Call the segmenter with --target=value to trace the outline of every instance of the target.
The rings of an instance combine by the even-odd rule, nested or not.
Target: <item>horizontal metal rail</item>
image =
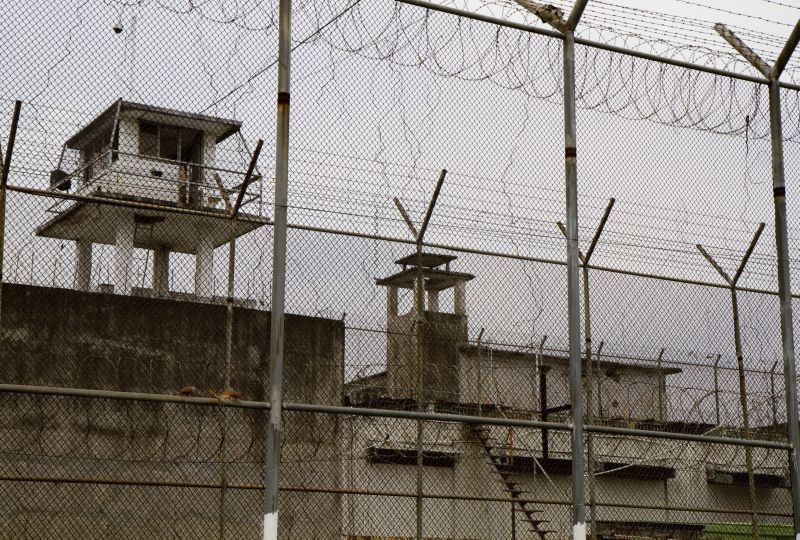
[[[222,489],[222,485],[217,483],[181,482],[134,480],[119,480],[103,478],[81,477],[0,475],[0,482],[21,482],[111,485],[130,487],[167,487],[199,489]],[[410,498],[417,498],[417,493],[373,490],[366,490],[297,486],[283,486],[278,489],[283,492],[318,493],[344,495]],[[423,493],[422,497],[428,499],[507,503],[524,503],[567,506],[572,505],[571,501],[552,499],[530,498],[492,497]],[[660,510],[741,515],[750,515],[750,510],[706,508],[694,507],[604,502],[598,502],[597,507],[607,507],[650,510]],[[265,489],[262,484],[227,483],[224,488],[233,490],[256,491]],[[776,517],[791,517],[790,513],[759,511],[761,515]]]
[[[6,190],[36,196],[49,197],[80,202],[96,203],[105,205],[163,211],[181,214],[185,214],[216,218],[229,221],[231,219],[229,214],[222,211],[218,212],[212,212],[187,208],[128,200],[111,197],[102,197],[63,193],[63,192],[50,191],[20,186],[13,186],[9,185]],[[253,223],[264,225],[272,223],[268,218],[244,214],[240,214],[235,219],[242,222]]]
[[[643,59],[716,75],[767,85],[770,82],[766,78],[727,71],[725,70],[629,49],[582,38],[575,37],[574,40],[576,44]],[[513,29],[559,39],[563,39],[563,35],[558,32],[529,25],[510,21],[421,0],[397,0],[398,2],[423,8]],[[800,85],[780,82],[780,87],[793,90],[800,90]]]
[[[535,346],[520,344],[507,341],[493,340],[484,340],[480,342],[476,339],[467,338],[462,343],[474,346],[480,343],[487,347],[496,347],[503,352],[514,353],[521,353],[536,350]],[[611,354],[607,356],[600,354],[598,362],[602,364],[607,361],[617,361],[624,360],[633,366],[643,362],[651,365],[655,360],[641,355],[623,354]],[[347,330],[394,336],[409,337],[414,336],[413,332],[397,331],[346,324]],[[705,369],[714,369],[713,364],[676,359],[662,360],[663,368],[681,366]],[[567,350],[553,347],[543,347],[543,352],[548,355],[566,358]],[[775,372],[771,369],[759,369],[752,367],[747,367],[743,370],[749,374],[767,376]],[[668,388],[682,390],[695,390],[702,391],[707,389],[699,386],[688,386],[668,385]],[[721,372],[738,372],[738,367],[734,365],[723,365],[717,365],[717,370]],[[770,392],[754,390],[749,394],[769,396]],[[363,368],[364,366],[383,367],[382,363],[375,362],[368,364],[358,364]],[[737,392],[738,390],[724,390],[720,392]]]
[[[103,164],[103,158],[107,156],[108,160],[105,165],[97,168],[104,170],[107,169],[113,169],[117,162],[112,158],[115,156],[133,157],[143,161],[166,164],[178,167],[181,166],[188,166],[197,167],[205,171],[223,172],[243,176],[245,173],[239,170],[235,170],[221,167],[205,165],[189,161],[182,161],[142,154],[133,153],[110,149],[103,152],[98,153],[90,162],[86,163],[69,173],[65,179],[70,178],[81,180],[82,173],[90,166],[97,166]]]
[[[7,384],[0,384],[0,392],[21,393],[56,396],[134,401],[206,406],[224,406],[236,408],[267,410],[269,406],[268,402],[242,400],[223,400],[212,397],[200,397],[181,395],[103,390],[98,389],[66,388],[29,385]]]
[[[566,266],[566,261],[506,253],[462,247],[442,243],[424,242],[423,247],[447,250],[456,252],[546,264]],[[724,283],[703,281],[621,269],[612,267],[590,264],[587,268],[599,271],[676,283],[721,289],[730,290],[730,286]],[[405,244],[416,245],[414,240],[407,239],[369,233],[361,233],[347,230],[289,223],[287,228],[292,229],[346,236]],[[737,287],[738,291],[777,296],[779,292],[765,289],[746,287]],[[791,295],[794,298],[800,298],[800,293]]]
[[[31,195],[135,208],[149,209],[184,214],[198,215],[223,219],[230,219],[228,214],[119,199],[70,194],[27,187],[8,185],[8,191]],[[728,284],[675,277],[590,264],[588,268],[593,270],[682,284],[729,290]],[[425,242],[424,247],[485,256],[494,256],[508,259],[561,266],[566,266],[566,261],[461,247],[447,244]],[[347,230],[289,223],[287,227],[291,229],[406,244],[415,245],[413,240],[369,233],[361,233]],[[240,221],[265,225],[272,225],[270,218],[247,215],[240,215],[235,218]],[[778,291],[747,287],[737,287],[737,291],[776,296]],[[791,298],[800,298],[800,293],[794,293]]]
[[[198,167],[205,171],[223,172],[233,174],[244,177],[245,173],[240,170],[236,170],[213,166],[204,165],[199,163],[195,163],[190,161],[182,161],[141,154],[127,152],[116,150],[110,150],[107,152],[121,156],[137,158],[143,161],[149,161],[177,166],[188,165],[194,167]]]
[[[741,439],[730,437],[703,435],[651,430],[641,430],[639,429],[597,425],[586,425],[584,429],[588,432],[600,433],[612,435],[631,436],[646,438],[668,439],[715,444],[765,448],[785,450],[791,450],[792,446],[787,442],[763,440]]]
[[[712,513],[750,515],[751,511],[747,510],[704,508],[692,506],[649,505],[645,504],[618,503],[601,501],[595,504],[599,507],[608,507],[632,509],[679,511],[697,513]],[[459,500],[482,502],[500,502],[504,503],[521,502],[534,504],[572,506],[572,501],[553,499],[531,498],[506,498],[454,495],[423,493],[422,497],[430,499]],[[286,491],[329,493],[348,495],[385,496],[415,498],[417,493],[386,492],[371,490],[333,489],[297,487],[287,486],[279,489]],[[779,512],[759,511],[761,515],[777,517],[791,517],[791,513]]]
[[[284,411],[417,420],[439,422],[462,423],[473,425],[489,425],[563,431],[572,431],[571,424],[518,419],[489,417],[448,413],[435,413],[399,410],[298,403],[284,403],[283,407]],[[185,404],[190,405],[215,406],[265,410],[270,408],[268,402],[240,400],[225,400],[210,398],[176,395],[89,389],[63,388],[42,386],[7,384],[0,384],[0,392],[22,393],[44,395]],[[585,425],[585,431],[612,435],[629,436],[699,442],[711,444],[791,450],[791,446],[788,442],[761,440],[748,440],[729,437],[690,434],[596,425]]]

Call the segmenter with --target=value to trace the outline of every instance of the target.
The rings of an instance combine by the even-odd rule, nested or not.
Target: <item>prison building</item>
[[[468,340],[467,283],[480,277],[456,269],[456,256],[415,253],[396,261],[401,270],[375,282],[387,290],[386,370],[347,382],[345,402],[362,407],[417,410],[416,384],[421,379],[423,411],[569,423],[570,407],[568,379],[569,359],[563,351],[493,345]],[[423,475],[423,522],[426,537],[456,540],[510,538],[538,540],[570,537],[569,507],[555,503],[569,493],[572,462],[570,431],[445,422],[426,422],[421,432]],[[669,538],[693,540],[720,529],[720,524],[743,523],[750,519],[744,449],[703,443],[596,433],[591,436],[593,453],[587,464],[594,472],[594,490],[599,506],[595,520],[599,538]],[[343,437],[345,453],[354,456],[343,472],[344,497],[342,513],[347,539],[414,538],[417,449],[417,420],[350,416]],[[680,376],[680,368],[605,355],[589,364],[583,358],[584,396],[587,422],[598,425],[698,434],[725,433],[731,428],[671,417],[667,408],[670,377]],[[790,512],[791,502],[784,451],[753,448],[757,494],[765,510]],[[398,290],[412,290],[421,282],[425,293],[419,314],[414,304],[404,313],[399,309]],[[375,497],[363,494],[382,491],[407,495],[403,497]],[[696,521],[703,507],[724,512],[707,514],[707,521]],[[765,526],[776,518],[762,515]],[[425,322],[421,331],[415,324],[421,319]]]
[[[54,216],[36,230],[39,235],[77,242],[75,288],[63,289],[4,284],[0,355],[0,379],[11,383],[168,394],[216,395],[228,385],[253,402],[267,400],[270,312],[239,307],[232,311],[206,301],[213,248],[255,229],[257,222],[227,219],[236,185],[218,165],[215,145],[238,132],[237,122],[120,101],[65,143],[79,157],[69,173],[66,159],[52,175],[52,189],[69,189],[78,199],[50,208]],[[0,520],[1,530],[25,530],[38,538],[78,539],[95,530],[115,539],[208,537],[219,532],[238,538],[261,538],[265,417],[262,410],[118,400],[6,392],[0,401],[0,493],[12,503]],[[343,540],[411,539],[415,536],[417,462],[421,460],[424,537],[453,540],[553,540],[570,537],[569,499],[572,458],[570,431],[456,422],[424,422],[418,439],[415,419],[284,412],[279,533],[280,539]],[[485,277],[464,271],[452,254],[421,252],[397,260],[398,269],[373,284],[386,290],[384,371],[345,382],[345,325],[342,320],[286,315],[284,398],[287,402],[416,410],[418,396],[425,411],[565,422],[570,415],[567,356],[555,350],[505,346],[470,340],[468,286]],[[709,531],[749,520],[744,448],[695,442],[598,433],[591,435],[593,487],[598,506],[595,524],[600,538],[658,537],[695,540]],[[729,426],[687,422],[669,415],[670,378],[682,375],[678,368],[607,355],[583,366],[588,423],[666,431],[725,434]],[[779,521],[791,508],[784,450],[754,448],[755,480],[764,524]],[[196,295],[179,300],[169,296],[164,275],[170,251],[196,255]],[[90,290],[92,244],[115,246],[114,288]],[[135,247],[154,251],[152,295],[135,294],[130,278],[131,252]],[[421,300],[405,310],[400,291],[422,292]],[[233,332],[226,331],[229,313],[233,313]]]

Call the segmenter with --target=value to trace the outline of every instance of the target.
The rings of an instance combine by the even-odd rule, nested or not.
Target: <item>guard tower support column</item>
[[[435,290],[427,290],[427,310],[433,312],[439,312],[439,291]]]
[[[114,293],[126,295],[130,294],[132,286],[132,267],[135,231],[135,223],[132,215],[128,214],[121,214],[116,231],[116,239],[114,261]]]
[[[93,246],[91,242],[86,240],[76,240],[76,261],[75,268],[74,289],[81,291],[87,291],[90,289],[91,281],[92,257],[92,250]]]
[[[394,317],[398,316],[399,305],[398,292],[398,286],[387,286],[387,321]]]
[[[169,249],[164,246],[159,246],[153,249],[153,264],[152,287],[153,292],[158,296],[166,294],[169,289]]]
[[[454,313],[460,315],[466,315],[466,282],[463,280],[459,280],[455,282],[453,287],[454,291]]]
[[[196,255],[195,290],[196,297],[207,298],[213,296],[213,253],[214,249],[210,238],[204,237],[198,245]]]

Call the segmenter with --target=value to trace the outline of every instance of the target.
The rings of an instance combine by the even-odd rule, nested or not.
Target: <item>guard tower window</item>
[[[139,154],[174,161],[190,162],[199,164],[201,160],[201,146],[202,132],[193,129],[170,126],[147,122],[140,122],[139,137]]]
[[[147,156],[158,156],[158,125],[156,124],[142,122],[140,123],[139,140],[139,154]]]
[[[87,146],[83,151],[83,159],[85,164],[83,176],[86,181],[90,180],[93,176],[108,168],[111,163],[117,161],[118,157],[117,152],[118,148],[119,136],[118,129],[114,134],[113,142],[111,139],[111,131],[110,129],[102,133]]]
[[[182,159],[179,152],[179,142],[178,131],[175,127],[160,126],[159,143],[159,158],[175,161]]]

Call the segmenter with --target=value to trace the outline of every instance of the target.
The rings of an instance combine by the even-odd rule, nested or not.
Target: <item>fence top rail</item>
[[[530,428],[560,431],[572,431],[572,424],[505,418],[499,418],[446,413],[424,412],[300,403],[283,403],[283,411],[303,412],[355,416],[393,418],[429,421]],[[263,410],[270,410],[269,402],[198,397],[191,396],[91,389],[65,388],[29,385],[0,384],[0,392],[72,397],[185,404],[183,405],[218,406]],[[597,425],[584,425],[584,431],[613,435],[680,440],[725,445],[791,450],[792,446],[786,442],[667,432]]]
[[[232,216],[222,211],[213,212],[206,210],[165,205],[113,197],[89,195],[73,194],[49,190],[45,190],[17,185],[9,185],[6,190],[28,195],[53,198],[68,201],[93,203],[123,207],[148,209],[181,214],[205,216],[223,220],[230,220]],[[261,225],[268,225],[273,223],[268,217],[256,215],[238,213],[235,219],[239,221]]]

